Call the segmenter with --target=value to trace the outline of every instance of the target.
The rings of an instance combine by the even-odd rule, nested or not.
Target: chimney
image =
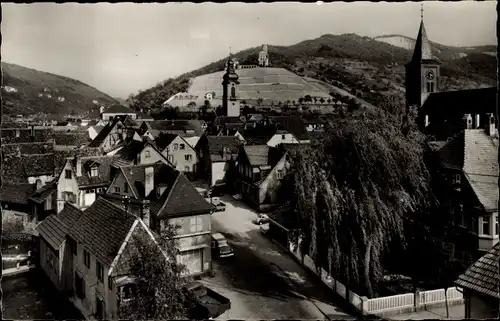
[[[466,129],[472,129],[472,118],[471,114],[465,114],[464,118],[466,122]]]
[[[82,162],[80,157],[76,156],[76,175],[77,177],[81,177],[82,175]]]
[[[489,123],[487,128],[487,132],[489,136],[495,136],[496,132],[495,119],[495,117],[493,113],[492,113],[490,114],[489,115]]]
[[[143,200],[142,203],[141,219],[142,219],[146,226],[151,227],[150,210],[150,201],[148,200]]]
[[[425,129],[429,124],[429,116],[427,115],[425,115],[424,126]]]
[[[480,114],[476,114],[475,117],[475,128],[478,129],[480,128]]]
[[[150,166],[145,168],[145,195],[143,196],[147,197],[154,189],[154,167],[152,166]]]

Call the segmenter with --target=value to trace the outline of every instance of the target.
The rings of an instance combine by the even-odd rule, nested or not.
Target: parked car
[[[234,252],[233,250],[227,242],[226,238],[220,233],[216,233],[212,234],[212,243],[211,241],[212,255],[213,255],[220,258],[225,258],[234,256]]]
[[[257,218],[253,220],[253,223],[257,225],[261,225],[269,222],[269,217],[265,214],[259,214]]]
[[[220,199],[216,197],[212,197],[212,201],[211,199],[212,204],[216,207],[216,212],[225,211],[226,207],[226,204],[221,201],[220,200]]]
[[[189,292],[195,301],[192,308],[189,311],[189,316],[191,320],[210,319],[218,317],[226,311],[230,309],[231,305],[230,300],[220,294],[205,286],[201,282],[193,281],[184,286],[184,291]]]

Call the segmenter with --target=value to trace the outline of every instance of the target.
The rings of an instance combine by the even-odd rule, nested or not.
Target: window
[[[75,288],[77,296],[81,299],[85,298],[85,283],[83,278],[81,277],[76,273],[75,274]]]
[[[72,177],[72,171],[70,170],[65,170],[65,179],[71,179]]]
[[[70,238],[69,240],[68,238],[69,247],[70,245],[71,252],[73,255],[77,255],[77,245],[76,241]]]
[[[283,171],[282,170],[278,170],[277,173],[278,180],[279,179],[283,179],[284,175]]]
[[[120,297],[122,301],[127,301],[133,299],[134,297],[135,288],[134,288],[133,284],[128,284],[121,287],[120,288]]]
[[[184,150],[185,148],[185,144],[180,144],[180,150]]]
[[[96,310],[95,315],[98,320],[103,320],[105,316],[104,313],[104,304],[103,300],[96,296]]]
[[[192,155],[188,154],[186,155],[185,156],[185,160],[187,161],[191,161],[192,159]]]
[[[173,156],[172,155],[168,155],[167,157],[168,161],[172,163],[173,161]]]
[[[174,144],[174,150],[178,150],[178,145],[180,144]]]
[[[102,282],[104,281],[104,268],[102,264],[100,262],[96,261],[96,271],[98,280]]]
[[[482,216],[482,229],[480,234],[486,235],[490,235],[490,216],[488,215],[484,215],[486,216]]]
[[[115,187],[115,191],[116,193],[120,193],[120,187],[116,186]]]
[[[70,192],[64,192],[63,196],[65,201],[70,203],[75,204],[76,202],[76,195]]]
[[[285,134],[282,134],[282,140],[285,140],[286,138]]]
[[[90,176],[93,177],[97,177],[98,175],[98,168],[96,167],[92,167],[90,171]]]
[[[434,92],[434,82],[427,82],[427,92],[430,93]]]
[[[87,268],[90,268],[90,256],[89,252],[84,249],[83,252],[84,263]]]
[[[124,186],[124,193],[128,193],[128,185],[125,181]]]
[[[145,158],[150,158],[150,151],[145,151]]]
[[[461,182],[461,176],[460,174],[456,174],[453,181],[454,184],[460,184]]]
[[[190,172],[190,167],[189,166],[185,166],[184,169],[185,172]]]
[[[203,229],[203,221],[202,217],[192,217],[190,218],[191,232],[197,233],[195,232],[201,232]]]
[[[113,280],[111,276],[109,276],[108,279],[108,287],[111,291],[113,287]]]

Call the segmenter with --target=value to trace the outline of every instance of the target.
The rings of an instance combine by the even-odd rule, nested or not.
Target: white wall
[[[217,181],[224,179],[225,175],[226,167],[226,162],[212,162],[212,175],[211,186],[214,186]]]
[[[288,143],[286,144],[295,143],[299,143],[299,142],[291,133],[288,133],[284,134],[275,134],[267,143],[268,146],[272,147],[276,147],[278,144],[283,143]]]
[[[57,214],[64,208],[64,199],[63,192],[71,192],[75,194],[78,202],[78,196],[79,189],[78,185],[76,181],[76,174],[71,165],[70,162],[66,162],[66,163],[60,175],[57,186]],[[65,179],[65,170],[72,170],[72,179]],[[75,204],[76,205],[79,203]]]
[[[46,183],[51,181],[54,179],[54,175],[42,175],[40,176],[32,176],[28,177],[28,183],[31,184],[35,184],[38,179],[40,179],[43,187]]]

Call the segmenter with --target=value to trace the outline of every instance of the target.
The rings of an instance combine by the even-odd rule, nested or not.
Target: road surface
[[[257,217],[257,213],[250,209],[241,201],[236,201],[230,196],[224,196],[220,198],[226,205],[226,211],[212,214],[212,233],[219,232],[224,234],[233,248],[235,257],[227,259],[213,259],[213,267],[215,274],[214,278],[206,277],[201,281],[205,284],[231,300],[231,308],[217,319],[223,320],[232,319],[346,319],[356,319],[345,313],[333,300],[331,292],[315,278],[311,276],[285,252],[278,246],[262,235],[258,226],[254,225],[251,221]]]

